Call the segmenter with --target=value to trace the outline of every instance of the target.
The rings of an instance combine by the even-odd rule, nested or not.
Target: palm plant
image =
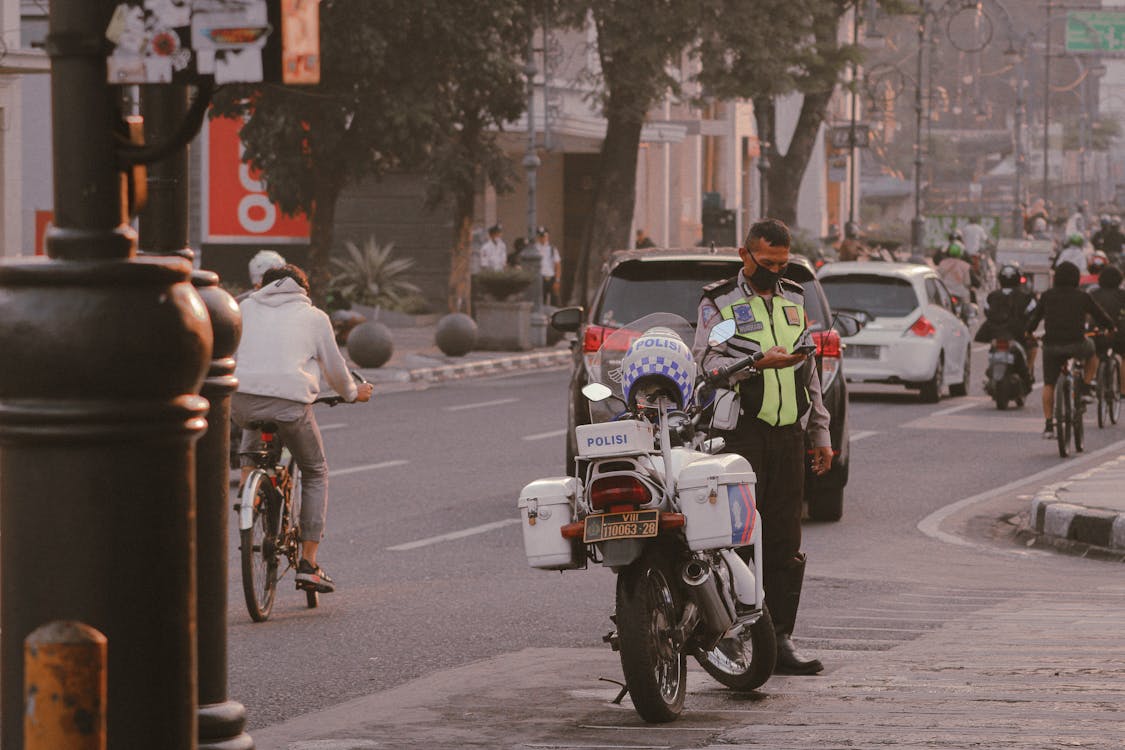
[[[418,287],[402,278],[414,266],[414,260],[409,258],[391,258],[394,243],[378,244],[373,235],[364,240],[362,249],[350,241],[345,242],[346,256],[332,258],[331,267],[333,271],[329,281],[329,291],[355,304],[396,310],[421,291]]]

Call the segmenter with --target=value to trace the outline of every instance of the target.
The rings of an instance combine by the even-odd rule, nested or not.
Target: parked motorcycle
[[[1019,341],[1003,337],[993,338],[989,351],[984,389],[996,403],[997,409],[1005,410],[1012,401],[1018,407],[1023,407],[1026,396],[1031,392],[1031,384],[1028,370],[1026,350]]]
[[[691,654],[713,678],[731,689],[747,692],[763,685],[773,673],[777,639],[762,595],[762,523],[755,505],[755,474],[743,456],[720,452],[724,441],[707,437],[710,430],[731,429],[738,420],[738,394],[722,388],[732,374],[751,365],[753,355],[702,378],[691,356],[692,327],[680,316],[657,312],[610,334],[593,360],[591,382],[582,391],[591,403],[592,423],[576,427],[578,452],[576,476],[535,480],[523,488],[519,500],[525,549],[530,566],[550,570],[584,569],[590,560],[617,573],[614,631],[604,638],[620,655],[627,690],[639,715],[648,722],[671,722],[682,712],[686,691],[686,657]],[[733,320],[715,326],[711,347],[735,335]]]

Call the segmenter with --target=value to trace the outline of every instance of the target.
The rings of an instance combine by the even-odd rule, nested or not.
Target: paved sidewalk
[[[1125,453],[1062,482],[1045,486],[1032,497],[1028,522],[1029,530],[1051,546],[1068,551],[1096,555],[1125,555]]]
[[[530,370],[569,365],[572,357],[569,341],[564,339],[553,345],[524,351],[472,351],[461,357],[446,356],[435,344],[436,323],[425,325],[388,327],[393,336],[393,351],[391,359],[381,368],[356,368],[380,392],[420,386],[443,381],[523,370]]]

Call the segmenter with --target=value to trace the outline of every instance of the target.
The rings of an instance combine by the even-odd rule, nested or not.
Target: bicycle
[[[1064,361],[1054,391],[1053,413],[1057,443],[1060,457],[1067,457],[1072,437],[1075,452],[1084,452],[1084,424],[1083,420],[1086,404],[1082,397],[1079,385],[1083,380],[1084,363],[1078,356],[1071,356]],[[1098,332],[1092,331],[1084,334],[1088,337],[1096,336]]]
[[[238,502],[233,506],[239,520],[239,542],[243,591],[246,605],[253,622],[264,622],[269,618],[275,601],[278,582],[299,565],[301,547],[299,523],[301,503],[301,484],[300,469],[291,453],[281,442],[276,422],[254,421],[247,427],[260,432],[261,450],[240,452],[254,460],[254,467],[240,490]],[[316,608],[319,603],[319,592],[302,588],[298,584],[298,590],[305,590],[307,608]],[[334,406],[345,401],[341,396],[324,396],[313,401]],[[367,382],[354,371],[352,376],[360,383]]]
[[[1120,362],[1117,355],[1112,346],[1108,346],[1099,358],[1097,373],[1097,386],[1096,390],[1098,427],[1103,428],[1107,422],[1117,424],[1120,411]]]

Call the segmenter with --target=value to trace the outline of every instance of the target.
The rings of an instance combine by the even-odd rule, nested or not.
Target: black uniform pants
[[[766,571],[789,569],[802,559],[800,553],[806,454],[804,430],[800,424],[772,427],[759,420],[743,416],[735,431],[724,434],[727,452],[737,453],[749,461],[756,475],[755,501],[762,520],[763,546],[763,565]]]

